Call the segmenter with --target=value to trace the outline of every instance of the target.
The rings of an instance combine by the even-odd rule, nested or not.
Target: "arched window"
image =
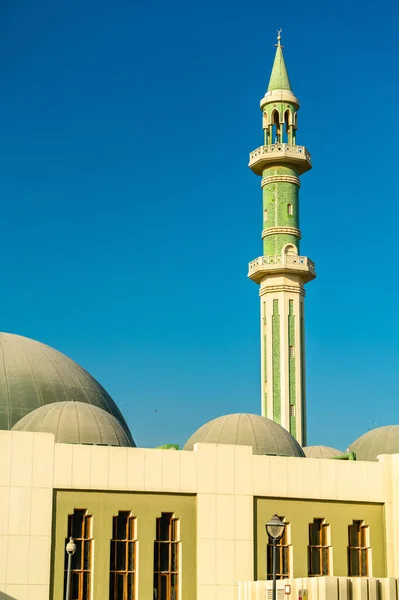
[[[268,211],[266,208],[264,211],[264,221],[266,222],[268,219]]]
[[[154,543],[154,600],[178,600],[178,579],[179,579],[180,547],[179,520],[173,517],[173,513],[162,513],[162,516],[156,520],[156,539]]]
[[[110,545],[110,577],[109,600],[135,600],[136,596],[136,555],[137,557],[136,518],[128,511],[119,511],[118,516],[113,516],[113,524],[112,537]]]
[[[330,554],[331,550],[330,537],[330,525],[325,523],[325,519],[321,518],[315,518],[309,526],[308,564],[308,576],[326,576],[330,575]]]
[[[287,209],[288,215],[293,215],[293,206],[290,202],[287,206]]]
[[[369,577],[369,554],[370,550],[369,543],[369,527],[364,524],[364,521],[354,520],[352,525],[348,526],[348,576],[356,576]]]
[[[281,579],[290,578],[290,553],[291,549],[290,530],[290,524],[286,522],[286,524],[282,538],[276,543],[276,578]],[[267,579],[273,579],[273,543],[268,537],[267,552]],[[284,517],[279,516],[279,519],[284,522]]]
[[[289,109],[287,109],[284,114],[285,132],[286,138],[288,142],[289,144],[290,142],[290,133],[292,122],[292,118],[291,113]]]
[[[298,252],[296,247],[292,244],[287,244],[283,249],[284,254],[297,254]]]
[[[93,542],[92,535],[92,516],[87,514],[87,509],[75,509],[73,514],[68,515],[68,532],[65,545],[71,536],[76,544],[76,552],[72,555],[71,568],[71,600],[91,600],[91,594],[92,549]],[[65,552],[64,579],[64,598],[66,591],[68,556]]]

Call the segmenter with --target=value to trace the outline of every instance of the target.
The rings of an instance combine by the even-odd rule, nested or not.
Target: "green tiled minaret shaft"
[[[306,148],[296,144],[299,102],[292,91],[283,53],[280,30],[277,37],[276,52],[267,92],[259,104],[263,115],[264,145],[251,152],[249,166],[255,174],[260,176],[263,199],[263,254],[249,264],[249,277],[260,285],[261,319],[261,414],[284,426],[304,447],[306,444],[306,395],[305,372],[304,317],[304,284],[316,277],[314,264],[309,258],[300,254],[300,241],[299,200],[300,176],[311,168],[311,160]]]

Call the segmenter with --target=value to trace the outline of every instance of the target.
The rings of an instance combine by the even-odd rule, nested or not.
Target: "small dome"
[[[85,370],[66,356],[54,349],[40,342],[14,334],[0,332],[0,429],[10,430],[20,419],[38,407],[52,403],[72,400],[98,406],[114,416],[122,425],[129,437],[129,429],[121,413],[113,400],[102,386]]]
[[[399,453],[399,425],[392,425],[377,428],[367,432],[351,444],[349,449],[356,454],[356,459],[363,461],[376,461],[378,455],[385,454],[394,454]]]
[[[252,446],[254,455],[272,455],[298,457],[305,457],[302,449],[298,442],[292,437],[288,431],[273,421],[259,415],[239,413],[222,416],[208,422],[198,429],[189,439],[184,446],[183,450],[192,450],[195,443],[206,443],[240,445]]]
[[[328,459],[336,456],[340,456],[343,454],[341,451],[331,447],[321,445],[319,446],[312,446],[302,447],[306,457],[309,458]]]
[[[93,405],[81,402],[68,401],[48,404],[36,409],[25,416],[13,427],[12,431],[24,431],[50,433],[55,434],[55,441],[61,443],[68,443],[135,447],[134,439],[128,437],[126,431],[115,417],[102,409]]]

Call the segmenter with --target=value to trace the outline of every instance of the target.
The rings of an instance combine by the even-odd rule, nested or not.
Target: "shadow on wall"
[[[0,591],[0,600],[19,600],[19,599],[9,595],[4,592]]]

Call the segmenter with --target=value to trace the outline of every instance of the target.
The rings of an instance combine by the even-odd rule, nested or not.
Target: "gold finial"
[[[281,37],[282,29],[281,27],[278,31],[277,29],[277,44],[274,45],[280,47],[284,48],[283,47],[282,45],[281,47]]]

